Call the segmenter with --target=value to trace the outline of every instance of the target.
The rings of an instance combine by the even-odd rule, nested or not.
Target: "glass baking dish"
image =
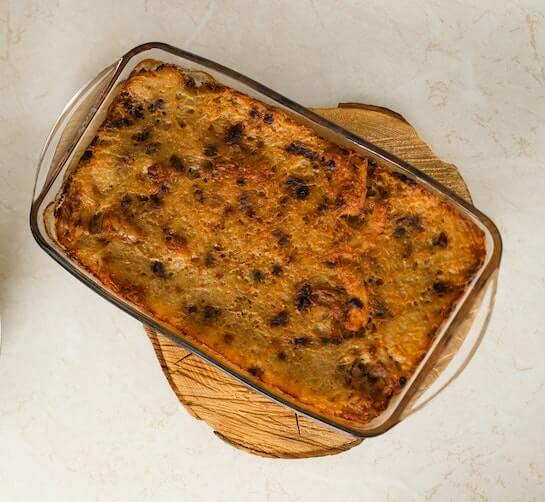
[[[420,408],[446,387],[466,366],[479,344],[485,330],[492,308],[501,254],[501,239],[497,228],[489,218],[445,187],[410,165],[376,146],[245,76],[209,60],[163,43],[147,43],[134,48],[101,72],[78,92],[67,105],[50,132],[39,161],[30,215],[31,230],[38,244],[58,263],[81,281],[110,302],[180,345],[254,389],[281,404],[339,430],[361,437],[373,436],[384,432],[415,410]],[[486,255],[483,265],[441,328],[428,352],[401,392],[392,398],[387,409],[376,418],[363,426],[343,419],[321,416],[288,395],[262,387],[259,382],[244,374],[217,353],[184,337],[104,286],[69,256],[57,242],[53,228],[52,208],[67,172],[74,166],[95,135],[115,95],[118,84],[127,78],[137,64],[146,59],[154,59],[206,73],[222,83],[284,111],[325,138],[374,159],[381,165],[410,177],[443,199],[481,228],[485,235]]]

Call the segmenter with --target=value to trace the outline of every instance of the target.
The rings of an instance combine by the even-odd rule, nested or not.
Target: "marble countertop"
[[[542,0],[501,1],[497,0],[339,1],[165,1],[65,1],[0,0],[0,313],[2,320],[2,351],[0,355],[0,501],[90,501],[259,500],[282,501],[329,500],[543,500],[545,496],[545,161],[545,6]],[[329,106],[341,101],[357,101],[386,106],[404,114],[441,158],[457,164],[471,189],[476,205],[495,220],[504,238],[504,257],[495,312],[482,345],[465,373],[429,406],[386,434],[338,456],[300,461],[282,461],[257,458],[227,446],[183,410],[163,376],[151,346],[138,323],[108,304],[67,274],[40,250],[29,233],[27,218],[36,162],[50,127],[71,95],[98,71],[134,45],[151,40],[165,41],[224,63],[307,105]]]

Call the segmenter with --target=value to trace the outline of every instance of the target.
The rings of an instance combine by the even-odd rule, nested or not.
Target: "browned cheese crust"
[[[121,87],[103,125],[67,181],[55,207],[57,237],[70,255],[111,289],[190,340],[216,354],[272,392],[291,396],[305,407],[320,414],[364,424],[382,412],[396,393],[403,387],[430,346],[438,329],[484,258],[484,236],[476,226],[418,184],[323,139],[281,111],[206,78],[171,65],[143,62]]]

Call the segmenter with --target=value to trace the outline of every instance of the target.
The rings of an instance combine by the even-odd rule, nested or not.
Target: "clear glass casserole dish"
[[[501,239],[497,229],[489,218],[445,187],[405,162],[243,75],[201,57],[162,43],[149,43],[134,48],[102,72],[79,91],[69,103],[55,124],[46,142],[39,163],[30,215],[30,226],[36,241],[51,257],[72,274],[99,294],[126,312],[247,385],[281,404],[330,426],[360,437],[373,436],[384,432],[440,392],[461,372],[477,348],[485,329],[492,308],[501,253]],[[52,208],[66,174],[77,162],[94,137],[115,95],[118,84],[126,79],[137,65],[145,59],[153,59],[204,72],[221,83],[282,110],[324,138],[374,159],[382,166],[404,174],[424,186],[477,225],[485,234],[486,255],[483,264],[439,331],[429,350],[401,392],[393,397],[385,411],[364,426],[355,426],[352,422],[340,418],[335,420],[318,415],[290,396],[264,388],[244,375],[228,361],[205,347],[188,340],[142,310],[103,285],[66,253],[55,237]]]

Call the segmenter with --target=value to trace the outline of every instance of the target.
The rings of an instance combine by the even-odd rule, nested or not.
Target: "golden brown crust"
[[[324,140],[279,111],[200,75],[148,60],[123,83],[102,127],[67,182],[55,210],[57,237],[66,250],[104,284],[184,335],[220,355],[266,388],[287,394],[317,413],[364,424],[384,410],[392,396],[400,390],[430,346],[435,333],[484,259],[484,242],[481,230],[412,180],[378,167],[368,167],[367,159]]]

